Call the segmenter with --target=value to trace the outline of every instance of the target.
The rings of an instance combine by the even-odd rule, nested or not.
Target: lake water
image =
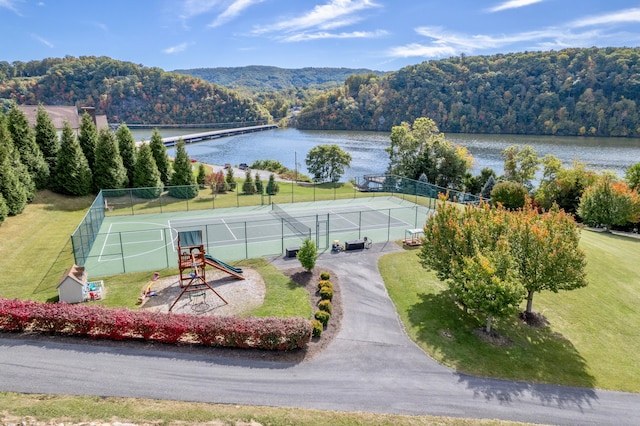
[[[313,147],[323,144],[336,144],[352,155],[351,167],[346,170],[343,180],[368,174],[384,173],[388,165],[388,155],[384,149],[390,145],[389,132],[302,131],[295,129],[278,129],[210,140],[187,145],[187,152],[192,159],[211,164],[250,164],[256,160],[274,159],[291,169],[295,169],[296,159],[299,172],[308,174],[305,162],[306,155]],[[503,161],[500,152],[512,145],[532,145],[540,157],[552,153],[566,165],[570,165],[575,158],[585,163],[591,168],[598,170],[610,170],[622,176],[628,167],[640,161],[640,139],[614,138],[555,137],[545,136],[455,134],[446,134],[447,139],[468,149],[475,159],[473,171],[476,175],[483,167],[491,167],[499,176],[503,171]],[[164,129],[160,131],[164,137],[200,132],[206,129]],[[136,140],[149,139],[151,130],[133,130]],[[169,155],[174,155],[174,149],[168,148]]]

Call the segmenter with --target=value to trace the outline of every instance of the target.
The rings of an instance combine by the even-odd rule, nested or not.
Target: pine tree
[[[139,148],[136,156],[136,160],[133,177],[133,188],[145,188],[143,189],[136,189],[134,193],[141,198],[155,198],[159,197],[163,189],[163,184],[160,177],[160,174],[154,160],[150,145],[146,143],[142,143]]]
[[[117,189],[124,188],[127,181],[127,175],[118,148],[117,142],[113,132],[107,129],[100,129],[98,136],[98,141],[95,151],[95,162],[93,170],[94,178],[94,185],[96,189]]]
[[[168,156],[166,152],[166,148],[162,141],[162,137],[158,130],[154,128],[149,144],[157,167],[159,171],[162,182],[166,186],[170,185],[171,171],[171,165]]]
[[[21,168],[14,167],[14,161],[17,156],[17,152],[13,146],[13,142],[7,129],[4,115],[0,114],[0,192],[7,207],[7,214],[13,216],[22,213],[27,205],[28,198],[28,190],[20,179],[18,173]],[[20,163],[18,158],[18,162],[24,171],[24,166]]]
[[[4,198],[0,192],[0,224],[2,224],[8,215],[9,214],[9,210]]]
[[[264,185],[262,181],[261,182],[261,177],[259,173],[257,172],[256,171],[255,178],[255,182],[256,190],[258,194],[263,194],[264,190]]]
[[[266,188],[266,193],[269,195],[276,195],[279,191],[279,185],[277,181],[275,181],[275,177],[274,174],[270,174],[268,182]]]
[[[7,118],[8,129],[12,137],[13,143],[20,155],[20,160],[26,167],[33,180],[37,189],[44,188],[47,186],[50,172],[49,167],[42,153],[35,140],[35,135],[29,124],[27,117],[15,104],[9,111]]]
[[[85,111],[82,116],[78,139],[79,143],[91,170],[94,171],[95,157],[95,151],[98,140],[98,132],[92,117]]]
[[[227,190],[234,191],[236,187],[236,183],[234,177],[234,172],[232,167],[229,167],[226,174],[225,179],[229,189]]]
[[[491,192],[493,189],[496,183],[495,178],[491,175],[490,175],[483,187],[481,191],[481,197],[485,200],[490,200],[491,198]]]
[[[203,163],[199,163],[198,167],[198,171],[196,179],[197,184],[202,188],[205,184],[206,180],[206,169],[204,164]]]
[[[128,180],[124,186],[133,187],[133,178],[136,161],[136,146],[134,137],[128,127],[123,122],[119,127],[116,133],[116,137],[118,142],[119,151],[122,158],[123,164],[127,172],[127,176]]]
[[[251,172],[248,168],[246,171],[246,175],[245,180],[243,184],[242,190],[244,194],[255,194],[257,191],[256,186],[251,175]]]
[[[300,262],[302,267],[308,271],[311,271],[315,266],[318,256],[317,249],[315,244],[310,238],[306,238],[303,243],[296,256]]]
[[[35,139],[49,167],[51,174],[55,169],[55,164],[60,146],[60,142],[58,136],[57,131],[49,115],[43,106],[39,104],[37,111],[35,131]]]
[[[93,187],[93,176],[83,152],[78,141],[75,136],[73,131],[68,122],[65,122],[60,140],[60,148],[56,163],[56,168],[53,174],[53,188],[57,193],[80,196],[90,194]]]
[[[185,143],[181,138],[176,145],[176,151],[174,161],[173,173],[171,179],[171,185],[169,189],[169,195],[178,198],[188,199],[193,198],[198,194],[198,190],[193,172],[191,163],[185,147]]]

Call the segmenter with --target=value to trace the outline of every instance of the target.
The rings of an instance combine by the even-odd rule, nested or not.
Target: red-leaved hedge
[[[93,305],[74,305],[63,303],[54,304],[29,301],[0,299],[0,330],[20,332],[24,331],[51,334],[75,336],[85,336],[98,339],[122,340],[129,339],[146,340],[167,343],[185,343],[224,347],[249,348],[284,351],[302,348],[309,342],[312,332],[312,327],[309,321],[303,318],[248,318],[201,316],[194,316],[182,314],[168,314],[144,311],[132,311],[125,309],[110,309]]]

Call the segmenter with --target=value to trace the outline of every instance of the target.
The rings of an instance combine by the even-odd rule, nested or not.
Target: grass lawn
[[[515,318],[494,322],[495,330],[510,340],[510,344],[499,346],[485,342],[477,336],[476,330],[483,326],[484,321],[465,314],[453,303],[447,294],[445,285],[419,265],[416,249],[384,256],[380,261],[380,268],[389,292],[408,333],[427,353],[440,362],[464,373],[510,379],[635,392],[640,392],[640,365],[637,361],[640,350],[640,311],[637,305],[640,300],[640,286],[638,282],[637,262],[640,257],[640,240],[626,237],[583,231],[580,245],[587,255],[588,287],[556,294],[548,292],[534,295],[534,310],[543,314],[548,321],[548,327],[532,328]]]

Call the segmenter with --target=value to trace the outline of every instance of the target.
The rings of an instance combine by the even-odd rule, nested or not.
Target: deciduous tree
[[[539,168],[541,161],[533,147],[528,145],[523,147],[516,145],[512,145],[501,152],[504,162],[504,179],[522,184],[530,191],[532,188],[532,182],[536,172]]]
[[[338,182],[345,171],[345,167],[349,167],[352,158],[350,154],[341,149],[338,145],[333,144],[331,145],[318,145],[311,149],[307,155],[305,162],[309,171],[313,176],[315,181],[323,181]]]
[[[523,207],[527,198],[528,194],[527,188],[519,182],[511,181],[504,181],[496,184],[491,191],[491,199],[492,203],[499,203],[504,207],[508,209],[517,209]]]
[[[628,223],[637,223],[640,219],[640,196],[637,192],[632,190],[624,182],[616,182],[609,175],[605,174],[599,178],[597,182],[586,189],[583,194],[578,209],[578,214],[586,224],[593,226],[602,226],[609,228],[613,225],[624,225]]]

